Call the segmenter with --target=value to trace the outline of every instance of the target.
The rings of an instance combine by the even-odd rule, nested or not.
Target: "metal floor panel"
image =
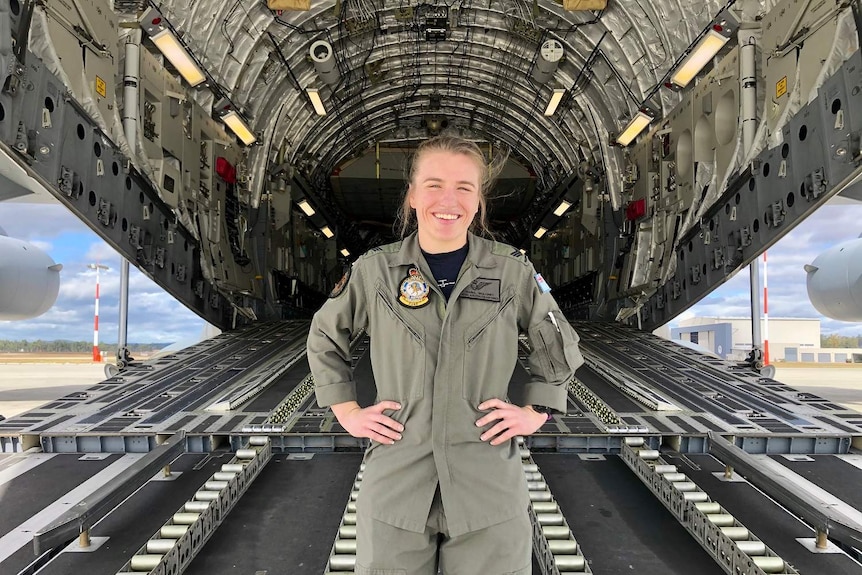
[[[255,398],[243,406],[239,411],[244,413],[259,412],[268,412],[276,408],[281,401],[308,375],[310,369],[308,363],[307,358],[305,357],[298,361],[272,384]]]
[[[640,412],[644,411],[644,407],[638,404],[607,382],[598,374],[588,366],[584,365],[576,371],[576,377],[587,387],[598,396],[611,408],[618,413],[636,412]]]
[[[862,469],[847,462],[840,457],[832,455],[813,455],[807,456],[811,461],[792,461],[781,455],[771,457],[800,476],[810,481],[858,510],[862,510]],[[857,458],[862,462],[862,456],[856,455],[851,457]]]
[[[845,554],[813,554],[795,540],[799,538],[814,538],[812,530],[747,482],[728,482],[720,480],[712,473],[724,471],[725,466],[710,455],[689,455],[685,457],[676,457],[665,454],[664,459],[670,464],[678,465],[679,471],[688,476],[715,501],[720,504],[777,554],[803,574],[820,575],[862,575],[862,567]],[[699,469],[692,467],[687,461],[693,462]],[[855,481],[858,486],[860,474]]]
[[[40,571],[38,575],[67,575],[72,574],[113,575],[120,571],[129,558],[186,502],[207,479],[232,457],[233,453],[226,453],[219,457],[198,454],[186,454],[177,459],[171,466],[172,472],[183,472],[173,481],[150,481],[97,524],[91,531],[91,537],[109,537],[108,541],[95,551],[87,553],[61,553]]]
[[[605,575],[727,575],[641,482],[617,455],[606,455],[603,460],[586,461],[576,455],[533,453],[533,457],[558,503],[594,573]]]
[[[301,575],[321,575],[326,565],[351,488],[362,459],[359,453],[320,453],[307,460],[290,459],[286,454],[274,456],[187,570],[186,575],[230,575],[259,573]]]
[[[44,509],[65,494],[74,489],[119,459],[122,455],[112,455],[100,460],[78,461],[83,456],[79,454],[59,454],[0,486],[0,537],[8,533]],[[0,573],[4,572],[5,566],[0,563]]]

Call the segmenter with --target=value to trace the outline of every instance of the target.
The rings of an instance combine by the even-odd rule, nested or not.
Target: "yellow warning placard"
[[[783,95],[787,93],[787,76],[785,76],[776,83],[776,98],[780,98]]]
[[[100,77],[96,75],[95,83],[95,87],[96,91],[101,97],[106,98],[106,82]]]

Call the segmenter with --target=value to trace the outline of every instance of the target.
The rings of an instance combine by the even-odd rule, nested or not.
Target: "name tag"
[[[495,302],[500,302],[500,279],[495,279],[477,278],[466,287],[461,293],[459,297],[464,298]]]

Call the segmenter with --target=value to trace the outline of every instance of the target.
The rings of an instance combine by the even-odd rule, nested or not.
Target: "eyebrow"
[[[423,183],[436,182],[440,182],[444,181],[440,178],[434,177],[429,177],[424,180]],[[467,181],[457,181],[459,182],[455,182],[460,185],[465,184],[475,188],[476,186],[473,182]]]

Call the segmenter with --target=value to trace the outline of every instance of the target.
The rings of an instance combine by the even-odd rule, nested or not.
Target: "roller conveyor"
[[[309,372],[308,360],[304,357],[299,360],[288,370],[283,374],[271,385],[254,399],[243,405],[238,411],[245,413],[265,412],[270,412],[277,407],[280,402],[302,381]]]
[[[92,531],[93,539],[106,536],[111,538],[94,553],[60,553],[39,572],[47,574],[90,573],[116,573],[128,559],[129,552],[145,541],[172,510],[193,493],[221,462],[221,457],[211,457],[200,454],[188,454],[182,456],[172,464],[172,471],[180,474],[170,481],[151,481],[100,522]],[[16,573],[35,560],[32,544],[27,539],[27,544],[8,560],[0,562],[0,573]],[[7,510],[16,508],[16,503],[3,498],[0,502],[0,516],[6,515]],[[51,469],[44,469],[42,475],[60,483],[57,476],[45,475]],[[30,490],[21,489],[15,493],[26,493]]]
[[[99,471],[86,465],[110,465],[153,449],[160,437],[176,429],[186,429],[186,451],[216,454],[218,462],[257,435],[268,436],[274,456],[190,564],[194,573],[274,572],[323,574],[360,464],[364,441],[347,436],[329,410],[317,407],[302,345],[308,322],[260,325],[220,337],[148,365],[134,365],[122,375],[0,424],[0,482],[12,459],[51,458],[26,472],[27,481],[12,484],[24,504],[16,514],[28,518]],[[596,573],[722,573],[721,569],[618,456],[626,437],[636,432],[652,449],[673,447],[668,456],[694,461],[706,451],[709,431],[718,432],[749,452],[764,453],[851,504],[861,505],[853,489],[862,477],[850,448],[862,438],[862,416],[730,364],[681,351],[681,356],[668,359],[664,341],[629,329],[576,324],[588,363],[569,384],[566,413],[555,415],[523,445],[538,466],[527,479],[550,490],[560,513],[537,500],[536,524],[547,523],[550,544],[560,553],[568,542],[555,540],[560,516],[589,567]],[[92,537],[111,536],[107,545],[92,554],[60,553],[40,573],[83,572],[112,575],[154,536],[153,549],[168,548],[159,531],[180,505],[213,478],[219,466],[200,453],[178,459],[175,471],[190,457],[204,458],[201,469],[187,471],[173,482],[151,482],[93,528]],[[814,563],[803,569],[806,558],[766,537],[781,532],[772,522],[790,523],[787,513],[768,513],[758,523],[737,510],[754,504],[706,478],[703,482],[685,469],[685,473],[725,509],[802,573],[832,573],[833,563]],[[369,405],[376,399],[367,336],[356,339],[352,353],[360,404]],[[512,400],[529,377],[524,345],[509,388]],[[35,559],[31,546],[25,545],[8,557],[15,573]],[[248,394],[243,403],[225,412],[207,411],[214,399]],[[838,561],[834,574],[856,573],[857,564],[844,554],[825,560]],[[0,485],[0,525],[13,519]],[[547,573],[547,555],[534,551],[534,573]],[[191,387],[187,375],[205,376],[204,364],[223,367]],[[781,460],[782,454],[814,453],[813,462]],[[153,503],[148,492],[176,488]],[[238,380],[222,376],[241,371],[230,367],[251,366]],[[71,452],[99,452],[89,456],[101,461],[82,461]],[[59,453],[27,454],[21,452],[38,446]],[[797,522],[802,537],[813,537],[813,530]],[[135,400],[132,416],[117,409]],[[781,404],[766,414],[762,402]],[[350,550],[348,542],[339,543],[339,556]],[[127,515],[148,517],[130,525]],[[0,572],[5,574],[11,564],[0,561]],[[99,416],[99,422],[86,424],[82,420]],[[617,354],[627,354],[627,361],[616,361]]]
[[[862,566],[844,553],[813,553],[796,539],[814,539],[814,531],[798,520],[760,491],[744,481],[723,481],[714,474],[723,474],[725,466],[709,455],[690,455],[684,456],[664,455],[665,460],[678,466],[715,500],[720,502],[725,509],[743,523],[771,548],[802,574],[862,575]]]
[[[676,521],[672,516],[616,455],[567,456],[558,454],[540,454],[533,452],[533,458],[538,465],[592,568],[595,573],[622,573],[635,572],[641,575],[720,575],[724,573],[707,554]]]
[[[324,570],[330,551],[334,534],[338,527],[346,499],[361,461],[361,454],[354,453],[334,454],[317,454],[307,459],[296,459],[286,455],[276,456],[247,491],[240,503],[217,531],[186,573],[192,575],[215,575],[266,571],[270,573],[289,573],[293,575],[320,575]]]

